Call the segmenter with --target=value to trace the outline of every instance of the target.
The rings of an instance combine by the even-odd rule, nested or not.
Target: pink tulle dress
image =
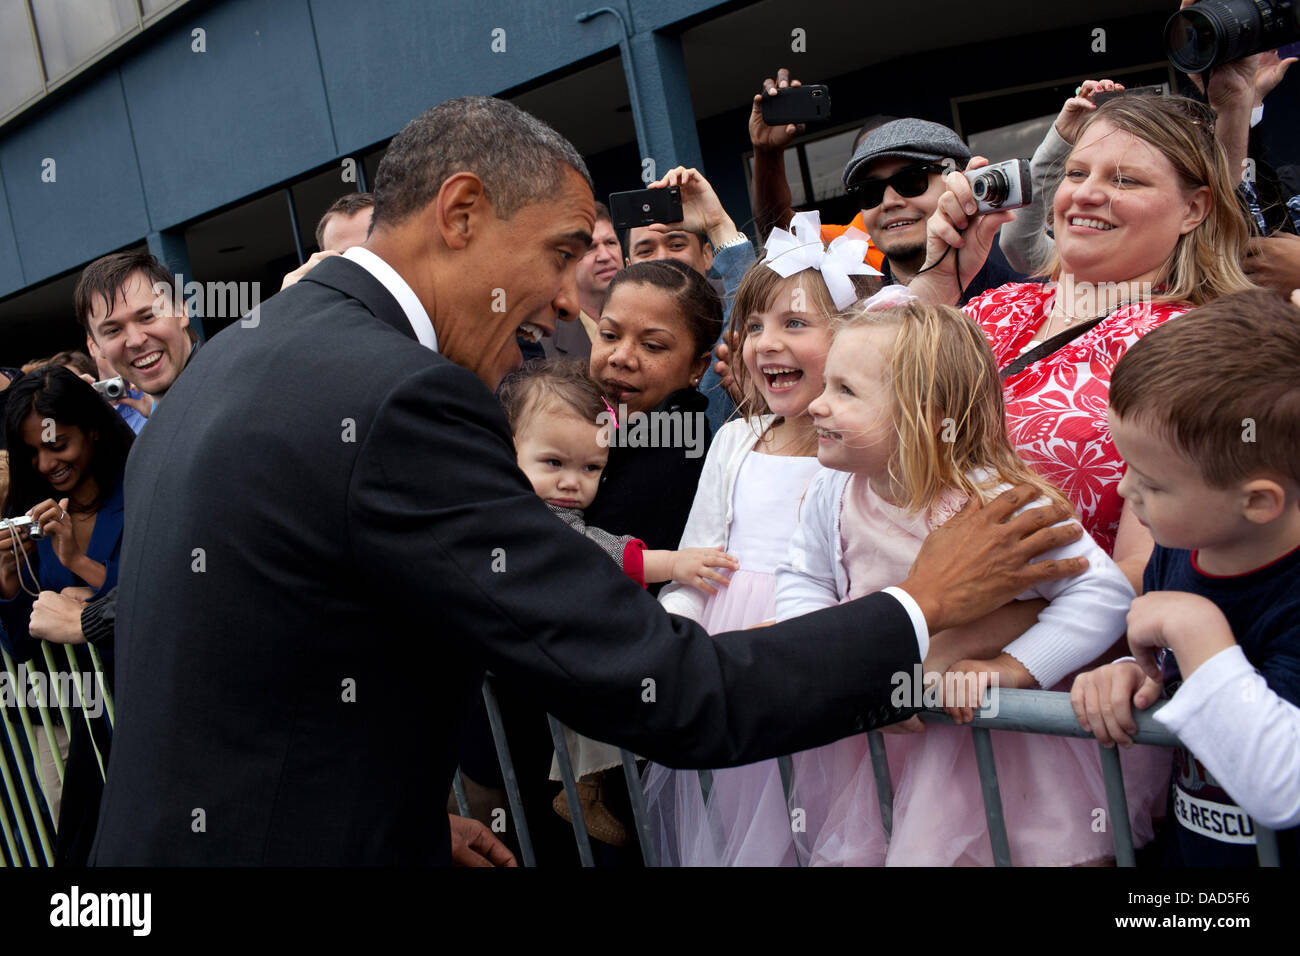
[[[648,813],[662,866],[797,866],[796,834],[775,759],[754,764],[713,771],[709,802],[705,806],[698,772],[672,770],[652,763],[644,777]],[[708,599],[699,623],[711,634],[742,629],[774,618],[775,569],[784,560],[796,524],[799,500],[819,467],[816,458],[776,456],[750,452],[741,464],[733,493],[733,513],[726,549],[740,561],[727,586]],[[800,849],[806,862],[807,846]]]
[[[812,841],[812,865],[903,865],[928,866],[993,865],[993,860],[970,728],[930,724],[923,734],[884,734],[894,794],[892,835],[886,840],[879,822],[878,802],[869,755],[865,754],[857,773],[832,797],[826,819]],[[1023,866],[1066,865],[1098,862],[1114,855],[1098,747],[1094,740],[993,731],[991,735],[1012,863]],[[903,581],[927,533],[961,509],[962,498],[948,494],[929,514],[909,516],[871,492],[868,482],[855,476],[847,485],[840,521],[850,600]],[[1170,764],[1166,750],[1138,746],[1121,754],[1133,839],[1137,847],[1153,838],[1152,816],[1162,814]],[[820,782],[796,779],[796,799],[802,787]],[[1073,675],[1052,689],[1068,691]]]

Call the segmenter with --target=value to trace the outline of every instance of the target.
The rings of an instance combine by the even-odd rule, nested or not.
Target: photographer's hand
[[[23,557],[14,555],[13,538],[8,528],[0,527],[0,597],[11,601],[20,591],[19,567]],[[37,543],[20,530],[16,535],[20,549],[29,555],[36,549]]]
[[[134,409],[142,416],[146,419],[150,417],[155,406],[155,402],[153,398],[146,393],[141,393],[139,398],[133,397],[129,391],[114,404],[124,404]]]
[[[97,588],[103,585],[107,572],[105,565],[90,559],[83,548],[77,544],[74,527],[74,518],[67,510],[69,499],[63,498],[57,503],[52,499],[47,499],[32,508],[29,513],[34,520],[40,524],[43,536],[49,540],[55,556],[63,566],[90,585]]]
[[[762,92],[754,96],[748,125],[751,143],[754,148],[753,182],[755,222],[760,235],[766,235],[773,227],[786,225],[792,214],[792,198],[786,174],[784,158],[786,149],[798,134],[804,131],[804,124],[788,124],[784,126],[769,126],[762,117],[762,100],[776,95],[778,90],[802,85],[799,80],[791,78],[788,68],[780,68],[774,81],[771,77],[763,79]]]
[[[715,249],[740,233],[733,221],[726,212],[711,185],[696,169],[678,166],[671,170],[662,179],[650,184],[648,188],[665,188],[675,186],[680,188],[682,201],[683,217],[680,222],[668,225],[694,232],[706,234]]]
[[[1076,142],[1079,131],[1084,121],[1098,107],[1093,98],[1094,94],[1101,92],[1123,91],[1126,87],[1109,79],[1084,81],[1075,96],[1066,100],[1054,124],[1057,134],[1066,142],[1072,145]]]
[[[927,262],[908,286],[910,292],[925,303],[955,305],[960,299],[961,293],[983,267],[1001,226],[1015,218],[1013,211],[999,211],[975,215],[978,204],[973,195],[970,182],[962,172],[952,172],[943,177],[947,190],[940,198],[935,212],[927,223]],[[967,169],[975,170],[988,165],[987,158],[972,157]],[[960,282],[956,272],[958,259],[961,270]],[[959,256],[952,250],[960,250]]]
[[[1279,57],[1277,51],[1273,50],[1260,54],[1258,60],[1258,67],[1255,77],[1255,106],[1262,105],[1266,96],[1280,84],[1290,66],[1298,61],[1298,57],[1290,57],[1284,60]]]

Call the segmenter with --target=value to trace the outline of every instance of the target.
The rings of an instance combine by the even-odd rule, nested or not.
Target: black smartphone
[[[776,96],[764,95],[761,106],[764,122],[770,126],[807,123],[827,120],[830,116],[831,104],[828,86],[823,85],[808,85],[778,89]]]
[[[657,223],[679,223],[683,217],[680,187],[673,186],[665,188],[645,189],[612,193],[609,197],[609,207],[613,226],[616,231]]]
[[[1165,94],[1165,87],[1160,85],[1137,87],[1118,91],[1098,92],[1093,95],[1092,100],[1098,106],[1102,105],[1106,100],[1119,96],[1136,95],[1145,95],[1160,96]]]

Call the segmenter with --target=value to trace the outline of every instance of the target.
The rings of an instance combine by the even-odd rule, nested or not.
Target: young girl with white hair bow
[[[831,342],[831,319],[877,288],[879,273],[865,262],[867,235],[852,229],[826,247],[821,241],[817,212],[795,214],[789,231],[775,229],[768,240],[765,258],[750,270],[738,289],[732,313],[732,331],[737,334],[735,376],[743,394],[737,417],[714,435],[680,547],[722,547],[740,560],[728,587],[712,595],[671,583],[659,596],[666,610],[695,619],[713,634],[753,626],[774,619],[775,567],[785,559],[801,496],[818,468],[815,434],[807,408],[821,391],[825,358]],[[697,774],[652,765],[646,776],[647,803],[663,865],[794,865],[806,861],[807,847],[796,847],[802,831],[791,824],[776,760],[713,772],[707,803]]]

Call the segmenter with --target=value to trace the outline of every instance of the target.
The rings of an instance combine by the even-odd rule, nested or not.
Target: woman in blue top
[[[60,591],[69,587],[88,587],[98,593],[116,586],[123,530],[123,481],[126,459],[135,435],[120,416],[88,383],[62,366],[45,366],[24,374],[9,387],[3,423],[10,458],[10,485],[3,512],[6,517],[29,515],[40,524],[42,536],[35,541],[20,529],[16,543],[8,529],[0,528],[0,638],[19,660],[39,659],[38,644],[27,632],[33,597],[40,590]],[[66,729],[69,750],[61,792],[57,775],[40,774],[52,815],[57,818],[56,864],[84,865],[92,841],[102,787],[99,759],[108,760],[109,728],[101,719],[75,720]],[[110,648],[102,648],[105,667],[111,667]],[[90,674],[89,661],[78,661],[83,674]]]
[[[17,554],[8,528],[0,528],[0,607],[11,648],[18,659],[29,659],[37,647],[26,634],[33,592],[80,586],[103,592],[115,586],[123,525],[122,481],[126,460],[134,435],[108,403],[89,384],[64,367],[48,365],[25,374],[10,386],[3,424],[10,455],[10,486],[3,514],[8,517],[30,515],[41,527],[42,537],[35,541],[20,530],[18,545],[27,555]]]

